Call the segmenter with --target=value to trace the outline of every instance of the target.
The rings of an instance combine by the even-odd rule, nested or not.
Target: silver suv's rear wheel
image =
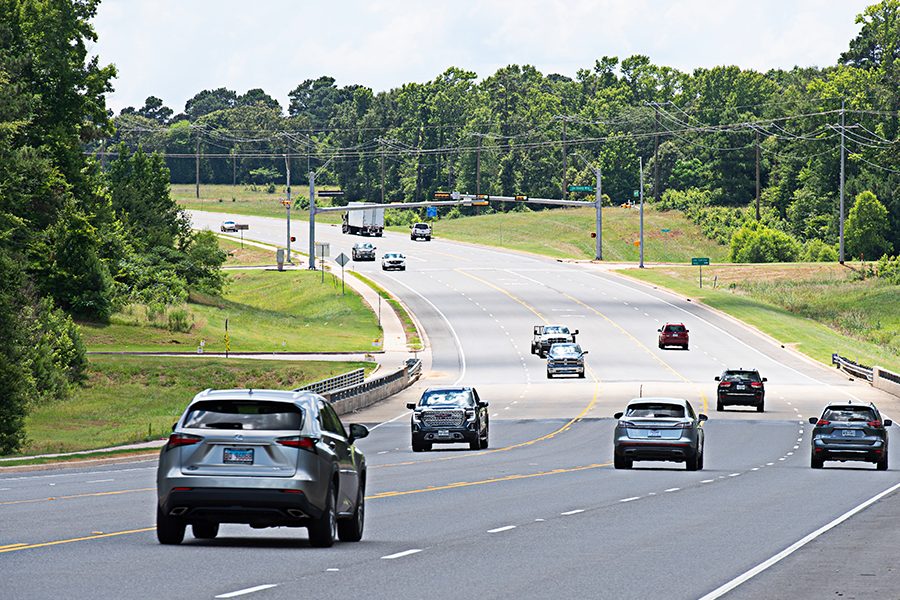
[[[336,498],[336,490],[333,484],[329,486],[326,498],[326,505],[320,518],[317,519],[307,527],[311,545],[315,547],[332,547],[337,536],[337,522],[335,510]]]
[[[177,545],[182,542],[185,534],[186,523],[181,519],[164,514],[158,506],[157,508],[157,536],[158,540],[161,544],[172,545]]]

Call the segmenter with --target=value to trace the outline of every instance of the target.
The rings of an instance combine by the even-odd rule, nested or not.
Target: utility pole
[[[567,199],[567,172],[566,174],[567,166],[566,141],[566,123],[567,119],[563,115],[562,139],[563,161],[563,174],[562,183],[563,181],[562,190],[563,191],[562,198],[563,200]]]
[[[658,158],[659,140],[659,112],[657,102],[652,102],[655,113],[655,124],[654,147],[654,202],[658,204],[659,200],[659,162]]]
[[[845,143],[844,114],[844,99],[842,99],[841,120],[841,158],[840,181],[840,204],[839,208],[840,212],[839,225],[839,262],[843,265],[845,261],[844,234],[844,187],[845,165]]]
[[[196,131],[195,161],[196,171],[196,198],[199,199],[199,140],[200,134],[199,127]]]
[[[291,198],[290,181],[290,173],[289,154],[284,154],[286,169],[286,183],[287,229],[287,262],[292,264],[291,256],[290,213]]]
[[[640,261],[639,268],[644,268],[644,224],[643,220],[644,214],[644,201],[643,178],[642,157],[639,157],[640,185]]]
[[[381,146],[381,203],[384,204],[385,202],[385,157],[384,142],[382,139]]]
[[[760,220],[760,156],[759,133],[758,125],[755,130],[756,132],[756,219],[758,223]]]

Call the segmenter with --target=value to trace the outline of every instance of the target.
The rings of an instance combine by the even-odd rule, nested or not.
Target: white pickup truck
[[[411,231],[410,238],[414,241],[419,238],[423,238],[427,241],[430,241],[432,236],[432,229],[430,225],[426,223],[416,223],[411,226]]]
[[[578,330],[570,331],[568,327],[560,325],[536,325],[534,328],[534,336],[531,345],[531,353],[536,354],[542,358],[545,358],[549,352],[551,346],[556,343],[574,343],[576,340],[575,336],[580,332]]]

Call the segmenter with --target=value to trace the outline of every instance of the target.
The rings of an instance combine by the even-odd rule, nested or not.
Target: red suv
[[[668,323],[657,331],[659,331],[658,345],[660,349],[669,346],[680,346],[684,349],[688,349],[689,341],[689,331],[684,324],[678,323]]]

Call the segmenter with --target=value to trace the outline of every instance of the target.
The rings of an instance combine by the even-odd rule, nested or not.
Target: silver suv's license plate
[[[444,438],[446,438],[450,437],[449,430],[444,429],[440,429],[439,431],[438,429],[437,437]]]
[[[239,449],[225,448],[223,462],[231,464],[253,464],[254,460],[254,453],[253,449]]]

